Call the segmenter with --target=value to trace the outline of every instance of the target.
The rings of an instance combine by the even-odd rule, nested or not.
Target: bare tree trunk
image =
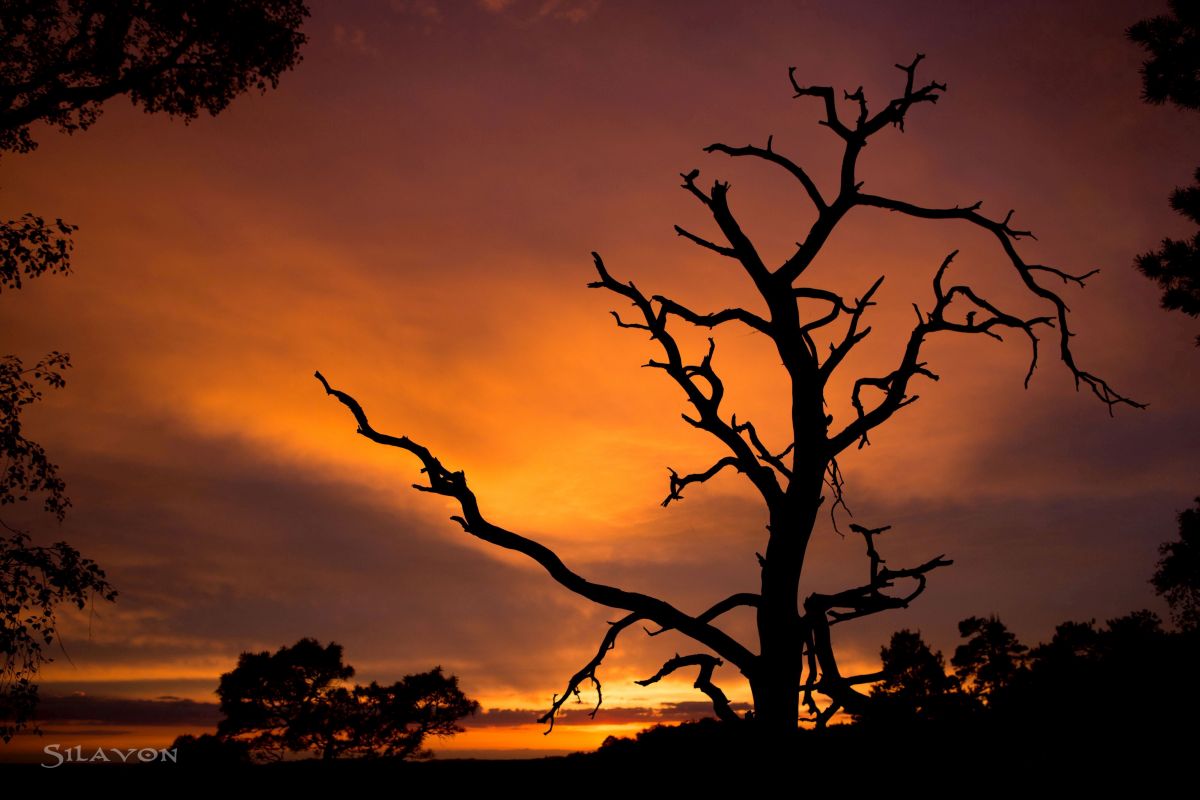
[[[756,614],[761,656],[755,675],[750,680],[755,706],[755,717],[762,726],[773,731],[795,730],[800,716],[799,702],[805,641],[802,619],[798,609],[799,588],[806,550],[821,502],[819,470],[808,497],[793,496],[801,489],[801,481],[794,479],[789,493],[770,509],[769,537],[761,568],[761,601]]]

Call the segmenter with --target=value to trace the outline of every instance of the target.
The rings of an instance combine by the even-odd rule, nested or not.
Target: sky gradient
[[[65,539],[102,565],[121,594],[116,604],[62,619],[66,650],[41,676],[64,745],[99,731],[134,746],[211,726],[215,684],[243,650],[275,649],[305,636],[340,642],[360,681],[387,681],[440,664],[489,710],[468,734],[434,749],[503,752],[595,746],[605,735],[691,714],[699,697],[686,678],[638,688],[684,640],[627,633],[601,669],[607,704],[592,727],[573,717],[547,738],[531,720],[593,652],[614,612],[577,599],[530,564],[462,534],[448,501],[413,492],[417,461],[354,436],[353,420],[311,378],[314,368],[361,401],[378,430],[412,437],[467,474],[490,520],[543,541],[586,577],[656,594],[694,613],[733,591],[756,591],[764,512],[734,475],[722,475],[664,511],[668,469],[704,470],[721,452],[680,420],[683,396],[662,374],[638,367],[656,352],[643,335],[613,326],[613,296],[585,288],[596,249],[616,277],[701,309],[755,301],[740,269],[674,236],[673,223],[715,237],[707,212],[678,186],[680,171],[730,180],[732,208],[769,261],[785,259],[812,217],[802,189],[776,170],[701,152],[710,142],[774,144],[830,187],[839,150],[813,99],[792,100],[787,67],[804,83],[865,90],[878,108],[903,88],[894,64],[924,53],[920,76],[949,84],[939,103],[912,108],[905,131],[879,134],[859,162],[866,190],[934,206],[975,203],[1038,234],[1019,245],[1030,262],[1101,273],[1083,290],[1067,286],[1078,362],[1150,408],[1108,410],[1080,391],[1048,345],[1028,391],[1021,387],[1029,352],[1022,339],[932,338],[927,359],[942,380],[914,384],[920,397],[843,460],[849,506],[863,524],[894,526],[881,548],[897,564],[952,557],[914,607],[836,629],[845,669],[871,671],[890,632],[909,626],[949,654],[960,618],[996,612],[1027,644],[1045,640],[1064,619],[1107,619],[1145,606],[1166,615],[1148,582],[1161,543],[1198,490],[1195,320],[1159,310],[1157,288],[1131,268],[1133,256],[1189,231],[1165,200],[1195,170],[1200,117],[1140,102],[1139,51],[1122,37],[1128,24],[1162,10],[1160,2],[865,3],[851,2],[399,1],[313,4],[303,62],[268,95],[240,97],[225,114],[184,126],[113,101],[95,128],[71,137],[40,129],[38,151],[0,161],[0,214],[38,213],[78,223],[73,276],[40,278],[2,298],[5,350],[30,359],[55,348],[72,354],[68,384],[29,412],[25,431],[58,462],[75,505],[62,525],[30,508],[10,516],[44,541]],[[834,419],[847,420],[850,379],[894,363],[941,258],[960,249],[952,272],[1016,314],[1031,311],[993,239],[962,224],[922,222],[860,208],[840,228],[810,272],[813,283],[854,296],[888,276],[867,321],[875,328],[828,398]],[[759,336],[721,330],[715,362],[729,386],[726,405],[770,435],[785,423],[778,364]],[[838,536],[823,516],[810,549],[804,591],[838,590],[866,579],[861,541]],[[739,702],[749,694],[727,667],[717,680]],[[726,629],[747,636],[753,619],[733,614]],[[190,700],[145,712],[146,699]]]

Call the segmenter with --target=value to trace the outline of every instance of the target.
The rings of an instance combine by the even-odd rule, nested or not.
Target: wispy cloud
[[[347,26],[336,22],[333,28],[333,38],[336,46],[363,56],[374,57],[379,55],[378,49],[368,42],[367,32],[362,28],[357,26]]]
[[[437,23],[443,21],[443,11],[437,0],[390,0],[390,8],[399,14],[417,18],[429,23]]]
[[[511,13],[524,20],[529,21],[544,19],[558,20],[576,24],[586,21],[598,12],[604,0],[478,0],[479,7],[494,14]]]
[[[597,724],[612,725],[639,724],[647,726],[655,724],[670,724],[714,717],[711,703],[699,701],[664,703],[658,707],[620,706],[612,707],[602,706],[594,719],[591,714],[592,707],[585,704],[564,707],[556,718],[556,725],[582,725]],[[547,710],[497,708],[487,710],[463,721],[465,727],[473,728],[522,726],[535,723]],[[736,711],[743,712],[750,708],[750,704],[734,702],[730,706]]]
[[[538,11],[538,16],[562,20],[577,24],[585,21],[597,12],[601,6],[603,0],[544,0]]]

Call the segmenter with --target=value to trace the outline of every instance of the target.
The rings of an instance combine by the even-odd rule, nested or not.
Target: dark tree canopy
[[[871,696],[888,717],[939,718],[945,714],[961,687],[957,679],[946,672],[944,657],[940,652],[932,650],[918,632],[905,629],[893,633],[888,645],[881,648],[882,680],[872,688]]]
[[[50,273],[68,274],[70,270],[70,259],[73,243],[70,236],[78,228],[57,218],[52,224],[32,213],[26,213],[18,219],[0,222],[0,294],[5,289],[21,289],[23,276],[27,279]]]
[[[334,642],[324,647],[309,637],[273,653],[242,653],[234,670],[221,676],[218,692],[223,719],[217,733],[224,740],[244,743],[257,760],[281,760],[288,753],[309,753],[327,760],[345,756],[412,758],[429,754],[421,748],[428,736],[449,736],[462,731],[457,721],[478,711],[478,703],[467,698],[458,687],[457,677],[445,675],[439,666],[428,672],[409,675],[391,685],[348,686],[344,683],[355,674],[354,668],[342,662],[342,647]]]
[[[217,115],[237,96],[251,89],[262,91],[277,85],[281,75],[298,63],[306,36],[298,30],[309,13],[303,0],[47,0],[6,0],[0,11],[0,151],[24,152],[37,147],[29,126],[39,120],[69,133],[88,128],[98,117],[103,102],[121,94],[149,112],[162,112],[188,120],[204,112]]]
[[[66,385],[62,372],[70,366],[69,356],[54,351],[31,367],[25,367],[21,360],[13,356],[0,356],[0,461],[3,465],[3,474],[0,478],[0,506],[27,500],[31,495],[44,494],[44,508],[62,521],[71,502],[65,493],[66,487],[56,465],[50,461],[42,447],[24,436],[20,415],[26,408],[42,399],[43,395],[38,383],[57,389]]]
[[[1200,230],[1190,238],[1181,240],[1164,238],[1159,249],[1139,255],[1135,260],[1136,267],[1148,278],[1156,282],[1162,288],[1161,305],[1163,309],[1179,311],[1192,317],[1200,316]],[[1176,188],[1170,197],[1170,204],[1173,209],[1200,226],[1200,168],[1195,175],[1196,185],[1184,188]],[[1196,342],[1200,346],[1200,335]]]
[[[50,546],[34,546],[26,534],[19,531],[0,537],[0,657],[0,739],[6,742],[29,722],[37,705],[37,687],[33,680],[39,666],[49,660],[42,649],[55,643],[57,636],[56,611],[64,603],[83,609],[96,597],[111,601],[117,596],[100,567],[63,541]]]
[[[1144,609],[1109,621],[1101,628],[1093,622],[1067,622],[1058,626],[1051,640],[1030,650],[1030,667],[1027,680],[1018,683],[1019,690],[1006,694],[1005,710],[1017,717],[1029,718],[1048,713],[1076,725],[1114,725],[1114,717],[1122,727],[1132,730],[1141,725],[1156,725],[1166,721],[1188,720],[1200,710],[1200,691],[1192,677],[1200,667],[1200,653],[1194,634],[1167,632],[1156,614]]]
[[[1144,101],[1158,105],[1169,101],[1181,109],[1200,110],[1200,5],[1192,0],[1169,0],[1170,13],[1140,21],[1127,30],[1127,36],[1145,49],[1148,56],[1141,69]],[[1180,311],[1192,317],[1200,316],[1200,231],[1188,239],[1164,238],[1158,250],[1136,256],[1135,265],[1148,278],[1158,283],[1163,291],[1161,302],[1163,309]],[[1196,170],[1194,186],[1175,189],[1170,198],[1171,208],[1195,224],[1200,225],[1200,169]]]
[[[968,640],[957,647],[951,661],[960,682],[971,694],[989,703],[999,694],[1005,691],[1024,669],[1028,650],[995,615],[985,618],[973,617],[960,621],[958,628],[961,636]]]
[[[300,751],[309,749],[320,732],[325,703],[329,695],[354,674],[354,668],[342,663],[342,646],[334,643],[322,647],[315,639],[305,638],[290,647],[282,647],[275,652],[242,653],[234,670],[221,676],[218,691],[221,712],[226,716],[217,729],[220,735],[245,741],[259,757],[282,759],[286,751]]]
[[[34,545],[28,533],[17,530],[0,520],[0,625],[0,738],[6,741],[29,722],[37,705],[37,688],[33,679],[42,663],[52,660],[43,650],[57,641],[57,608],[64,604],[85,608],[93,599],[114,600],[116,593],[97,564],[63,541],[46,547]],[[64,385],[63,371],[70,363],[62,353],[53,353],[30,368],[13,355],[0,357],[0,508],[41,495],[45,510],[62,520],[70,504],[64,481],[42,447],[25,436],[20,422],[23,410],[43,397],[39,384],[57,389]]]
[[[1169,13],[1139,21],[1127,30],[1127,37],[1144,48],[1148,56],[1140,69],[1143,80],[1143,100],[1157,105],[1169,102],[1186,109],[1200,109],[1200,6],[1192,0],[1168,0]]]
[[[994,616],[963,619],[957,627],[965,640],[954,655],[955,674],[946,674],[942,656],[909,629],[896,632],[882,650],[883,672],[870,700],[878,705],[874,714],[857,716],[868,728],[879,722],[903,724],[906,734],[939,729],[952,738],[975,737],[1008,747],[1040,736],[1049,744],[1083,740],[1119,745],[1122,752],[1145,741],[1145,736],[1160,734],[1158,741],[1177,740],[1179,723],[1187,724],[1200,710],[1200,686],[1192,678],[1200,668],[1197,630],[1166,631],[1156,614],[1144,609],[1108,621],[1102,626],[1093,621],[1069,621],[1058,624],[1050,640],[1028,649]]]
[[[250,764],[252,760],[249,746],[244,741],[223,738],[213,734],[204,734],[197,736],[188,734],[176,738],[170,747],[176,751],[177,763],[194,766],[201,765],[207,767],[232,767]]]
[[[1161,556],[1152,580],[1157,593],[1166,598],[1175,622],[1181,629],[1200,632],[1200,496],[1195,501],[1195,507],[1180,512],[1178,516],[1178,541],[1164,542],[1160,547]]]
[[[375,429],[357,399],[316,373],[325,391],[348,409],[360,435],[375,443],[404,450],[419,460],[424,482],[415,488],[452,499],[461,511],[452,518],[472,537],[528,556],[566,589],[622,613],[604,632],[596,652],[553,698],[545,723],[583,687],[601,688],[597,670],[623,631],[645,629],[653,635],[672,632],[701,651],[672,657],[643,686],[682,669],[696,676],[694,685],[711,699],[716,716],[735,725],[744,722],[715,681],[717,669],[728,665],[747,681],[754,701],[753,726],[779,737],[793,736],[802,712],[823,726],[840,710],[865,714],[872,704],[859,687],[879,679],[876,674],[843,675],[833,646],[832,626],[907,606],[924,592],[931,573],[952,563],[940,554],[913,565],[894,565],[884,560],[876,542],[890,527],[850,526],[865,542],[866,565],[861,583],[826,595],[801,580],[818,517],[842,507],[845,486],[839,460],[868,445],[878,429],[918,399],[917,386],[939,378],[928,358],[928,341],[957,335],[998,340],[1009,334],[1031,347],[1028,384],[1046,338],[1076,384],[1109,407],[1142,407],[1078,362],[1065,291],[1084,285],[1093,273],[1079,274],[1028,259],[1022,252],[1031,233],[1013,224],[1013,211],[996,217],[982,210],[982,202],[959,197],[931,207],[865,189],[858,162],[865,147],[903,131],[910,115],[937,102],[948,88],[942,83],[917,81],[922,55],[898,65],[901,90],[873,110],[862,87],[842,93],[829,86],[805,86],[789,71],[792,97],[812,106],[840,152],[836,181],[819,182],[788,153],[782,136],[766,136],[765,145],[710,144],[703,152],[760,163],[794,180],[807,200],[791,252],[773,263],[755,245],[736,215],[729,182],[701,182],[698,168],[681,173],[682,188],[712,220],[711,233],[675,227],[680,238],[731,267],[752,294],[754,305],[700,311],[613,274],[599,254],[593,253],[595,279],[588,286],[605,292],[629,311],[612,312],[618,327],[648,337],[653,354],[645,366],[661,372],[686,398],[685,423],[709,435],[718,453],[694,472],[670,471],[665,507],[719,474],[739,473],[761,504],[762,544],[746,553],[759,565],[758,585],[713,601],[709,607],[685,610],[655,596],[587,579],[541,543],[489,520],[463,471],[448,467],[423,443]],[[916,319],[909,333],[893,344],[890,364],[875,374],[853,374],[851,353],[872,331],[866,321],[880,298],[881,275],[855,296],[844,296],[819,284],[812,267],[844,219],[882,211],[922,224],[943,224],[985,234],[1003,257],[1008,279],[1028,300],[1028,315],[1006,311],[973,286],[971,265],[953,263],[957,251],[930,265],[931,291],[915,306]],[[761,429],[729,404],[717,349],[717,328],[751,334],[780,366],[788,388],[778,397],[788,421],[777,430]],[[744,641],[727,633],[718,618],[743,608],[755,614],[756,634]],[[697,328],[710,335],[707,347],[693,352],[686,339]]]
[[[409,675],[390,685],[382,686],[373,681],[370,685],[337,689],[330,697],[328,720],[330,724],[324,727],[313,748],[325,758],[341,756],[363,757],[420,758],[431,755],[421,747],[429,736],[446,737],[463,731],[459,720],[478,712],[479,704],[466,697],[458,686],[457,676],[445,676],[440,666],[428,672]]]

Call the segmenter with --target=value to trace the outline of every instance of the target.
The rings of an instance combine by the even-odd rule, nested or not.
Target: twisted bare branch
[[[674,225],[674,229],[679,236],[683,237],[704,248],[717,253],[725,257],[736,259],[738,255],[733,248],[719,245],[690,232],[678,225]]]
[[[1117,405],[1126,405],[1136,408],[1144,408],[1145,404],[1137,402],[1113,389],[1105,380],[1078,367],[1070,346],[1070,339],[1073,335],[1069,327],[1068,308],[1061,296],[1038,283],[1034,276],[1035,272],[1047,272],[1063,280],[1083,286],[1086,279],[1095,274],[1096,270],[1080,275],[1072,275],[1056,268],[1026,264],[1017,252],[1014,241],[1031,235],[1029,231],[1017,230],[1010,226],[1012,211],[1002,220],[993,220],[979,213],[980,203],[967,207],[929,208],[902,201],[870,194],[856,194],[853,200],[854,205],[881,208],[922,219],[945,219],[962,220],[990,232],[996,237],[1024,285],[1036,296],[1051,303],[1055,309],[1054,318],[1059,334],[1059,356],[1074,376],[1076,389],[1085,384],[1099,400],[1105,403],[1111,414]]]
[[[852,349],[870,334],[871,330],[869,326],[860,331],[858,326],[867,308],[876,304],[871,300],[884,281],[884,276],[880,276],[865,293],[862,298],[856,300],[854,305],[848,309],[851,316],[847,330],[841,342],[836,345],[831,345],[831,351],[829,356],[819,369],[819,376],[822,386],[828,382],[829,378]]]
[[[700,314],[662,295],[654,295],[651,300],[659,304],[661,311],[674,315],[692,324],[702,327],[712,328],[730,321],[738,321],[757,331],[770,335],[770,326],[767,321],[747,310],[737,307],[728,308],[718,312],[705,314]]]
[[[695,618],[701,622],[711,622],[720,616],[739,607],[758,607],[761,600],[761,595],[750,593],[736,593],[718,602]],[[644,629],[648,636],[656,636],[669,630],[664,628],[654,630]]]
[[[775,468],[786,478],[790,480],[792,476],[792,470],[782,461],[796,447],[794,442],[788,444],[782,451],[775,453],[762,442],[753,424],[748,421],[738,422],[735,414],[731,419],[731,426],[738,433],[746,433],[750,442],[757,452],[759,459]]]
[[[315,375],[327,392],[350,410],[358,425],[357,433],[374,442],[406,451],[418,457],[429,485],[414,484],[415,489],[455,499],[463,514],[452,517],[468,533],[488,543],[524,554],[542,566],[552,578],[569,590],[601,605],[625,610],[661,626],[674,629],[706,646],[744,672],[752,672],[757,656],[720,629],[687,615],[667,602],[654,597],[590,581],[569,569],[553,551],[538,542],[495,525],[485,518],[463,472],[447,470],[428,449],[405,436],[398,437],[378,432],[371,426],[361,405],[349,394],[333,388],[319,371]]]
[[[697,413],[697,417],[683,416],[690,424],[711,434],[724,444],[735,460],[738,470],[746,475],[767,502],[773,502],[782,497],[782,491],[774,471],[760,463],[754,451],[732,424],[721,419],[719,406],[723,396],[723,385],[712,366],[713,342],[710,338],[710,350],[699,365],[686,365],[677,343],[667,328],[668,316],[682,307],[671,307],[660,301],[658,307],[632,283],[619,283],[609,274],[599,254],[592,254],[600,280],[589,283],[589,288],[602,288],[626,298],[639,310],[652,338],[658,342],[666,357],[665,361],[649,361],[647,366],[664,370],[681,387]],[[708,388],[698,384],[696,378],[700,379]]]
[[[670,477],[670,488],[668,496],[662,501],[661,506],[666,507],[673,501],[679,501],[683,499],[681,492],[683,488],[693,483],[703,483],[710,479],[726,467],[730,467],[740,471],[738,460],[735,456],[726,456],[702,473],[695,473],[681,476],[673,469],[669,469]]]
[[[1043,325],[1054,328],[1055,318],[1041,316],[1024,319],[1005,313],[967,286],[956,285],[947,290],[943,286],[943,277],[958,251],[953,251],[943,260],[933,279],[935,306],[925,314],[917,307],[917,323],[911,333],[899,367],[883,376],[858,378],[853,385],[851,402],[857,414],[857,419],[829,440],[833,454],[839,453],[857,439],[860,448],[869,443],[868,433],[887,420],[898,410],[918,399],[916,395],[907,395],[909,380],[918,375],[937,381],[938,377],[920,358],[920,352],[927,336],[940,332],[982,334],[998,340],[1003,340],[996,328],[1016,329],[1024,333],[1031,343],[1031,361],[1024,380],[1027,388],[1036,367],[1038,355],[1038,339],[1034,327]],[[972,306],[962,322],[948,319],[945,314],[957,298],[961,298]],[[862,390],[868,387],[884,392],[884,398],[868,412],[862,400]],[[979,318],[979,311],[986,312],[987,317]]]
[[[698,654],[683,656],[677,655],[665,663],[656,674],[649,678],[634,682],[642,686],[649,686],[681,668],[691,666],[699,666],[698,675],[693,685],[707,695],[712,702],[714,711],[719,719],[726,722],[741,722],[741,718],[731,708],[728,698],[723,691],[712,682],[712,676],[715,668],[723,663],[720,659],[708,654]]]
[[[709,153],[719,152],[734,157],[750,156],[762,159],[780,166],[796,178],[802,185],[819,212],[824,210],[828,206],[815,183],[804,169],[786,157],[774,151],[772,147],[774,137],[769,137],[765,149],[750,145],[743,147],[733,147],[720,143],[715,143],[704,148],[704,152]]]
[[[927,574],[936,568],[952,565],[952,561],[939,556],[915,567],[894,570],[887,567],[875,544],[874,538],[890,530],[889,526],[874,529],[851,523],[850,530],[863,536],[869,563],[870,582],[862,586],[829,595],[814,593],[805,599],[802,622],[805,654],[808,666],[806,680],[801,686],[801,695],[819,727],[823,727],[835,713],[843,708],[852,713],[866,712],[868,698],[853,687],[882,679],[880,673],[851,676],[841,675],[832,647],[830,629],[831,625],[892,609],[905,608],[923,592],[927,585]],[[884,590],[893,588],[896,580],[914,579],[917,586],[905,595],[888,595]],[[822,710],[813,696],[815,691],[828,696],[832,702]]]
[[[915,567],[894,570],[886,566],[875,545],[874,538],[892,527],[870,528],[852,523],[849,529],[863,536],[869,561],[870,580],[867,584],[830,595],[814,593],[805,600],[806,620],[816,626],[818,615],[823,621],[826,617],[834,624],[892,609],[905,608],[925,590],[927,583],[926,575],[933,570],[954,563],[943,556],[938,556]],[[907,594],[898,596],[885,594],[883,590],[895,587],[895,580],[914,579],[917,585]]]
[[[854,136],[853,132],[842,123],[838,116],[834,91],[832,87],[816,86],[801,86],[795,77],[796,67],[790,67],[788,72],[790,81],[795,92],[794,99],[809,96],[817,97],[823,101],[825,110],[825,119],[818,123],[828,127],[842,138],[848,140]]]
[[[825,484],[830,490],[833,497],[833,501],[830,506],[830,513],[831,523],[836,533],[844,537],[838,526],[836,512],[838,507],[842,508],[848,516],[853,516],[853,512],[849,508],[845,501],[845,482],[836,457],[831,457],[826,467],[823,479]]]
[[[574,696],[577,700],[581,700],[580,687],[585,680],[590,680],[596,691],[596,703],[588,716],[594,719],[603,702],[602,685],[596,674],[598,668],[609,651],[615,648],[616,641],[620,633],[630,625],[643,618],[638,614],[633,613],[618,621],[609,623],[609,629],[603,638],[595,656],[571,677],[564,692],[553,697],[551,708],[537,721],[544,724],[549,723],[544,735],[548,735],[553,729],[556,716],[560,709],[570,697]]]
[[[710,193],[706,194],[694,184],[700,170],[694,169],[688,173],[680,174],[684,181],[683,188],[698,199],[706,206],[729,244],[727,247],[713,243],[676,226],[677,233],[701,246],[737,260],[757,285],[765,285],[771,274],[755,247],[734,216],[728,202],[729,182],[714,181]]]
[[[869,121],[865,121],[858,127],[864,136],[870,136],[887,125],[893,125],[903,132],[905,116],[912,106],[922,102],[936,103],[939,97],[939,92],[945,92],[947,85],[933,81],[918,89],[914,89],[916,67],[925,56],[919,52],[909,65],[895,64],[896,68],[906,73],[906,83],[902,97],[892,100],[886,108]]]

